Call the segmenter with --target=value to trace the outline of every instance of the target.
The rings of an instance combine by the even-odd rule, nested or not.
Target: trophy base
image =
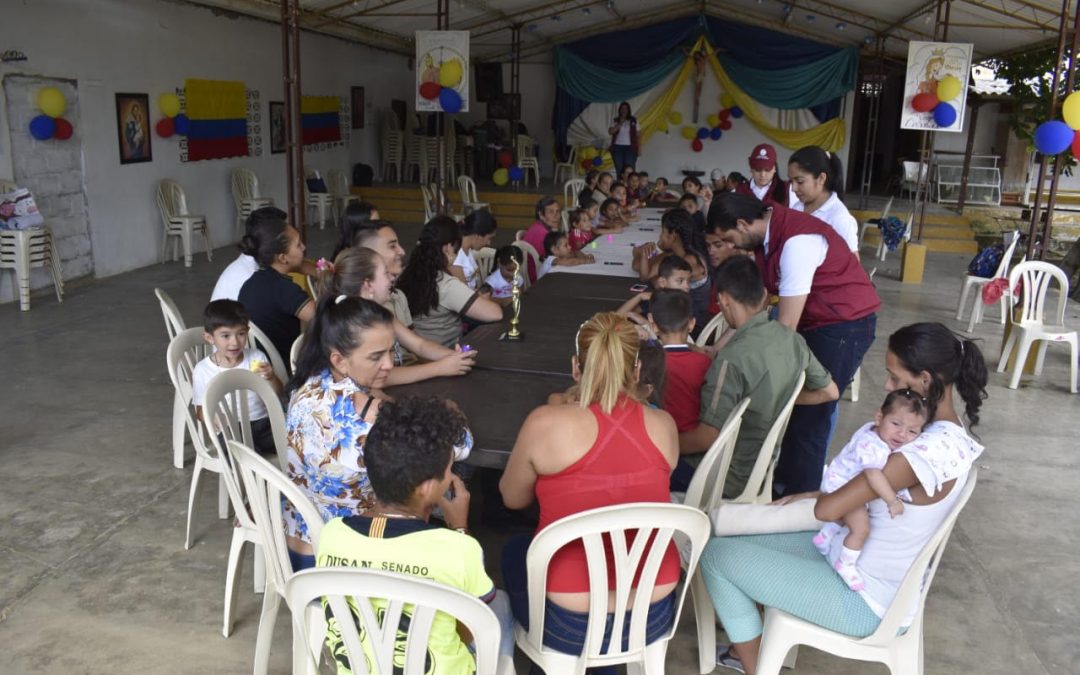
[[[499,341],[516,342],[523,341],[524,337],[520,332],[517,336],[513,336],[508,332],[503,332],[499,337]]]

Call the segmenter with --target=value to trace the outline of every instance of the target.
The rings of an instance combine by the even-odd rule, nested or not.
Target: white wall
[[[275,24],[244,18],[230,18],[203,8],[157,0],[38,0],[9,4],[4,13],[4,25],[25,27],[6,31],[4,49],[21,49],[29,58],[27,62],[0,65],[0,75],[21,74],[72,79],[78,88],[79,122],[71,142],[82,144],[84,184],[88,206],[95,276],[106,276],[157,262],[162,226],[153,201],[156,181],[167,176],[179,180],[187,190],[190,209],[207,215],[217,246],[237,239],[234,207],[228,190],[228,173],[236,165],[256,169],[264,192],[283,205],[286,195],[284,154],[269,155],[268,102],[282,99],[280,30]],[[119,165],[114,93],[143,92],[150,94],[153,123],[161,116],[154,101],[159,94],[183,85],[185,78],[237,80],[261,93],[263,153],[260,157],[180,163],[177,139],[152,138],[153,163]],[[350,85],[366,87],[366,128],[352,131],[348,147],[307,153],[306,164],[315,169],[348,168],[357,161],[378,165],[378,110],[389,106],[390,98],[411,99],[412,75],[403,56],[378,51],[331,38],[305,33],[302,38],[303,93],[348,97]],[[10,134],[29,134],[25,127],[9,128],[6,112],[0,112],[0,178],[13,176]],[[6,102],[0,99],[0,111],[6,111]]]
[[[973,148],[973,154],[992,154],[1004,155],[1005,148],[995,147],[999,125],[1008,124],[1009,115],[1000,111],[1000,103],[988,103],[983,105],[979,111],[975,133]],[[954,133],[939,132],[934,134],[934,150],[939,151],[946,151],[964,153],[966,149],[972,108],[968,105],[965,109],[965,118],[962,132]]]

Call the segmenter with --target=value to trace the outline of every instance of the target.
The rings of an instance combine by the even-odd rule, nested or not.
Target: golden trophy
[[[510,328],[508,332],[504,334],[504,339],[508,341],[520,341],[524,338],[519,327],[520,321],[522,284],[520,263],[514,257],[514,272],[511,296],[511,300],[512,316],[510,322]]]

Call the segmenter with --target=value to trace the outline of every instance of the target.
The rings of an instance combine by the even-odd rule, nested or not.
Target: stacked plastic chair
[[[156,197],[156,202],[162,219],[164,230],[161,253],[161,262],[165,263],[168,246],[171,238],[173,246],[173,261],[178,260],[178,245],[182,247],[185,267],[190,267],[192,262],[192,237],[197,233],[203,237],[208,261],[212,260],[212,246],[209,230],[205,216],[188,213],[185,191],[177,181],[170,179],[164,179],[159,182]]]

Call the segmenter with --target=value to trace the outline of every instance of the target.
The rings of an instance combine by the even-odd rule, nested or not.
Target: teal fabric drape
[[[810,108],[837,99],[853,88],[856,80],[858,67],[858,47],[850,47],[836,51],[831,55],[802,65],[776,70],[768,70],[749,66],[725,55],[718,55],[724,68],[736,83],[756,100],[767,106],[780,109],[793,109]]]
[[[554,63],[558,85],[567,92],[580,99],[592,102],[619,102],[649,91],[682,65],[686,57],[681,51],[670,52],[662,58],[635,70],[618,70],[601,66],[575,54],[569,49],[557,46],[554,51]]]

